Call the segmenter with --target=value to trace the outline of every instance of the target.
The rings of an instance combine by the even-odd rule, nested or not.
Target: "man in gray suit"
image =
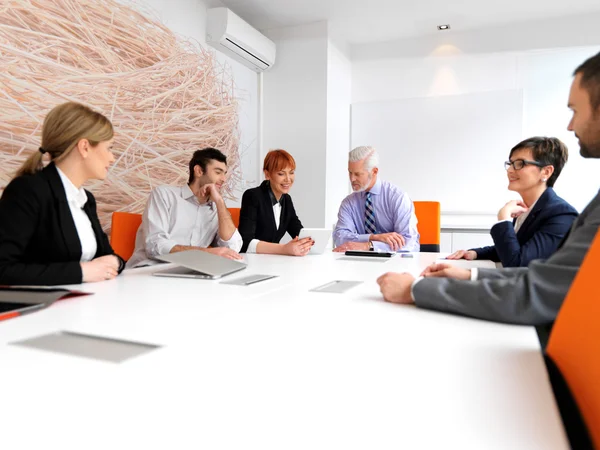
[[[527,268],[520,268],[465,270],[446,264],[435,264],[426,269],[420,278],[416,279],[410,274],[387,273],[377,280],[385,300],[396,303],[414,303],[419,307],[506,323],[534,325],[549,325],[554,321],[573,280],[600,226],[600,191],[576,220],[560,248],[548,260],[533,260]],[[600,53],[586,61],[576,69],[570,92],[568,106],[574,113],[568,128],[579,140],[581,155],[585,158],[600,158]]]

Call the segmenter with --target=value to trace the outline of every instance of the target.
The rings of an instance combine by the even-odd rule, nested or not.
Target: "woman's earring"
[[[543,178],[542,181],[545,182],[548,180],[545,178]]]

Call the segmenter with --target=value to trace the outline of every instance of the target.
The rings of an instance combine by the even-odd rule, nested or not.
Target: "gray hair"
[[[373,147],[367,146],[360,146],[353,149],[349,154],[349,162],[358,162],[364,160],[364,170],[370,171],[374,168],[378,167],[379,163],[379,156],[377,152]]]

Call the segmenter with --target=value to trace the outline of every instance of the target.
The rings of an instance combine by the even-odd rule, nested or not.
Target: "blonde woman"
[[[0,285],[53,285],[100,281],[113,279],[124,268],[124,261],[114,253],[105,234],[102,230],[97,215],[95,197],[81,186],[90,179],[103,180],[107,175],[109,167],[114,160],[112,152],[113,130],[111,122],[104,116],[81,104],[70,102],[56,107],[49,112],[43,124],[41,146],[37,152],[31,155],[5,189],[0,202]],[[43,168],[44,155],[49,156],[50,162]]]

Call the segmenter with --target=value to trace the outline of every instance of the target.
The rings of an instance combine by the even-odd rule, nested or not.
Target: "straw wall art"
[[[100,220],[107,229],[112,211],[142,212],[150,189],[162,184],[178,185],[187,182],[188,172],[187,165],[194,150],[208,146],[220,149],[228,156],[230,176],[224,190],[225,198],[233,198],[235,189],[241,180],[238,117],[233,81],[229,69],[218,64],[212,55],[196,43],[180,38],[157,20],[133,7],[110,0],[6,0],[0,6],[0,190],[10,181],[24,160],[40,146],[40,131],[45,114],[55,105],[71,100],[83,103],[107,115],[115,127],[115,161],[107,180],[86,185],[97,197]]]

